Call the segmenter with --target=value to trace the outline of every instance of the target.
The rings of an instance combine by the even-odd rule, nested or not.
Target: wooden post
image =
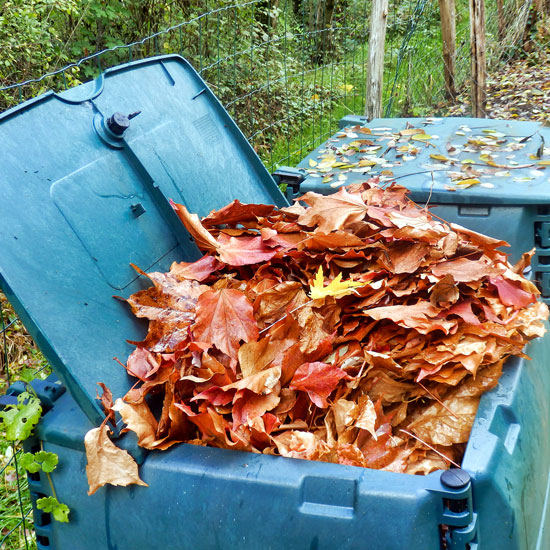
[[[484,0],[469,0],[470,16],[471,65],[472,91],[472,106],[473,116],[484,118],[486,114],[486,62],[485,39],[485,19]]]
[[[455,21],[456,17],[455,4],[455,0],[439,0],[442,39],[444,70],[444,75],[446,87],[446,95],[451,101],[455,101],[456,97],[455,76],[456,40],[456,30]]]
[[[386,28],[388,9],[388,0],[373,0],[372,5],[369,44],[369,56],[367,70],[366,95],[366,101],[365,114],[368,120],[382,117],[382,96],[385,42]]]
[[[503,0],[496,0],[497,8],[498,31],[499,40],[504,40],[506,32],[505,23],[503,4]]]

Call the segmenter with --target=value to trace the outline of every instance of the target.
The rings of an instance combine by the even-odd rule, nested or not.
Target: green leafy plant
[[[18,396],[16,404],[8,405],[4,411],[0,411],[0,418],[6,434],[6,439],[15,442],[20,442],[30,437],[42,414],[42,409],[39,398],[29,389]],[[41,450],[34,453],[27,452],[22,454],[20,458],[20,465],[31,473],[36,473],[41,470],[46,474],[53,496],[39,498],[36,503],[38,509],[51,514],[58,522],[69,522],[68,517],[70,510],[68,506],[58,501],[50,474],[56,467],[58,463],[58,456],[54,453]]]
[[[25,391],[18,396],[16,405],[9,405],[5,410],[0,412],[0,418],[2,418],[4,427],[6,431],[6,439],[13,441],[22,441],[28,438],[31,434],[34,427],[39,420],[42,412],[42,408],[38,398],[27,391]]]
[[[21,466],[31,473],[36,473],[41,470],[47,473],[53,472],[58,463],[58,456],[54,453],[41,450],[35,453],[23,453],[19,460]]]
[[[39,510],[42,510],[47,513],[51,513],[55,520],[61,522],[69,522],[68,517],[70,510],[67,505],[59,502],[54,496],[49,496],[38,499],[36,503]]]

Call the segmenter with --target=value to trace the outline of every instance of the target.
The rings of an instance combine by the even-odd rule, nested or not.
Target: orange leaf
[[[329,364],[317,362],[305,363],[298,368],[293,377],[289,388],[306,392],[315,405],[321,408],[328,407],[327,398],[337,386],[340,380],[347,377],[344,371]]]
[[[204,293],[198,299],[196,309],[196,321],[192,328],[195,339],[204,342],[212,343],[221,351],[236,361],[239,346],[241,341],[249,342],[258,339],[258,329],[256,321],[253,315],[253,306],[243,293],[234,289],[222,289],[215,291],[211,290]]]
[[[310,205],[310,208],[306,210],[304,214],[300,215],[297,222],[306,226],[312,226],[317,225],[320,231],[328,233],[338,229],[342,229],[355,222],[362,220],[366,214],[367,208],[362,198],[360,193],[349,193],[345,188],[341,188],[338,192],[332,195],[325,196],[312,192],[306,193],[300,200]]]
[[[229,265],[236,266],[255,264],[269,260],[277,253],[277,249],[267,247],[261,236],[253,236],[231,237],[221,232],[218,238],[218,254],[221,261]]]

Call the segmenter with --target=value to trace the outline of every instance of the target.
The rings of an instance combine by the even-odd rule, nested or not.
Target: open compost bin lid
[[[383,181],[394,181],[409,188],[417,201],[444,204],[518,205],[547,203],[550,196],[550,128],[535,122],[466,118],[460,117],[375,119],[369,122],[363,117],[349,116],[340,121],[341,130],[314,151],[298,165],[308,172],[300,191],[334,192],[338,186],[364,181],[366,177],[380,175]]]
[[[125,394],[134,382],[112,358],[117,357],[124,362],[134,348],[126,340],[140,341],[145,336],[147,324],[134,318],[127,304],[113,298],[113,294],[125,297],[151,284],[132,269],[130,262],[147,271],[166,271],[173,261],[191,261],[201,257],[198,249],[171,208],[169,200],[184,204],[190,211],[203,216],[235,199],[245,203],[287,204],[276,184],[233,121],[193,68],[180,56],[165,56],[123,65],[107,71],[94,81],[59,94],[49,92],[0,115],[1,166],[0,183],[0,285],[67,388],[92,422],[97,425],[104,418],[96,398],[97,382],[104,382],[117,398]]]

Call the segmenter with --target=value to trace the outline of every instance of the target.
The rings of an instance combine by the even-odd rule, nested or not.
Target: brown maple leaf
[[[298,223],[307,226],[317,226],[321,232],[329,233],[332,231],[342,229],[355,222],[363,220],[366,214],[367,208],[362,198],[360,193],[349,193],[345,188],[341,188],[337,193],[329,196],[324,196],[313,192],[309,192],[300,197],[300,201],[307,203],[310,207],[298,218]]]
[[[258,339],[258,327],[253,314],[253,306],[243,292],[233,289],[222,289],[215,291],[211,290],[204,293],[199,297],[196,307],[196,320],[192,328],[195,339],[199,341],[212,343],[221,351],[233,359],[237,360],[240,341],[249,342]]]

